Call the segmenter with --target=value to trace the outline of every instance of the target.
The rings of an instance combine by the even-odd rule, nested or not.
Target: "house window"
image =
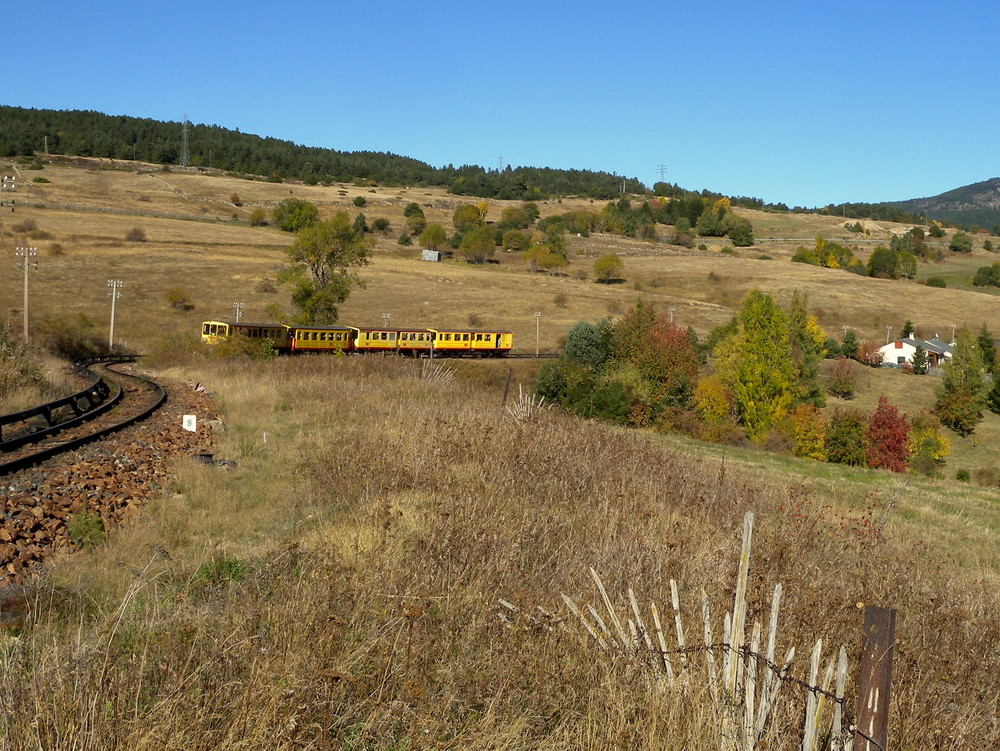
[[[897,357],[897,364],[904,364],[906,361],[905,356],[901,356]]]

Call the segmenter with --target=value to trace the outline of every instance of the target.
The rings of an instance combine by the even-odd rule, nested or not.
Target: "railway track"
[[[130,426],[146,418],[164,404],[167,394],[159,385],[147,379],[121,372],[111,366],[135,362],[135,357],[117,355],[86,359],[73,364],[89,383],[81,392],[21,412],[0,416],[0,476],[24,469]]]

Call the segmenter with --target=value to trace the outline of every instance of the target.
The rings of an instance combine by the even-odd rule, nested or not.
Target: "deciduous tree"
[[[461,253],[470,263],[482,264],[495,253],[494,234],[487,226],[476,226],[464,235],[459,247]]]
[[[867,466],[874,468],[882,468],[905,474],[908,452],[909,430],[909,422],[905,414],[901,414],[896,407],[890,404],[886,396],[882,395],[879,399],[878,406],[869,421],[865,433],[865,452]]]
[[[297,232],[318,222],[318,211],[315,205],[297,198],[291,197],[278,203],[273,212],[274,225],[279,229],[290,232]]]
[[[745,298],[738,316],[736,332],[715,348],[716,370],[732,395],[734,412],[746,428],[748,436],[759,439],[779,420],[786,414],[793,401],[794,369],[790,358],[786,318],[772,298],[758,290],[752,290]]]
[[[288,264],[281,278],[292,286],[292,303],[298,311],[296,322],[310,324],[322,324],[337,321],[337,306],[347,298],[352,285],[361,281],[352,269],[369,263],[370,242],[353,226],[347,212],[338,212],[329,220],[311,225],[299,231],[295,241],[286,251]]]
[[[594,273],[598,282],[605,283],[609,283],[616,280],[621,279],[624,273],[624,264],[620,258],[615,254],[607,254],[595,260],[593,267]]]

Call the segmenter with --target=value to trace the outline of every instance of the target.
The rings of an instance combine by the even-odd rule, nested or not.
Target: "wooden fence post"
[[[864,637],[859,668],[857,720],[853,747],[853,751],[883,751],[887,750],[889,708],[893,651],[895,639],[895,623],[896,611],[867,605],[864,612]]]

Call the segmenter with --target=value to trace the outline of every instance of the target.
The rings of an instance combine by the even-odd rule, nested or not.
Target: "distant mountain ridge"
[[[975,226],[988,229],[1000,224],[1000,177],[994,177],[987,180],[962,187],[931,197],[913,199],[890,203],[906,212],[966,227]]]

